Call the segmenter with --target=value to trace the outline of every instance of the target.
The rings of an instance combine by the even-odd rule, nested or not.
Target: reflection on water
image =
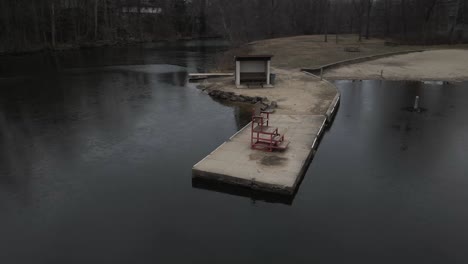
[[[49,52],[10,56],[2,56],[0,63],[0,78],[5,77],[37,75],[75,68],[84,68],[121,65],[143,65],[170,64],[188,68],[192,71],[196,69],[204,71],[214,65],[214,54],[227,49],[228,43],[222,40],[201,40],[199,41],[184,41],[152,43],[129,46],[120,46],[74,50],[53,53]]]
[[[468,212],[464,203],[468,198],[468,169],[465,159],[468,153],[466,113],[467,84],[426,84],[414,82],[336,82],[342,93],[342,102],[334,123],[326,134],[294,200],[280,201],[273,197],[225,187],[191,183],[191,167],[247,123],[250,117],[248,109],[216,102],[192,85],[186,85],[186,74],[212,53],[172,49],[161,63],[140,63],[144,59],[165,57],[164,53],[151,46],[150,51],[132,51],[127,63],[104,67],[99,63],[90,63],[93,69],[75,66],[56,72],[0,80],[0,257],[3,263],[243,263],[251,262],[288,263],[465,263],[468,259],[466,251]],[[401,109],[411,106],[416,95],[421,96],[421,106],[428,110],[423,113],[411,113]],[[76,60],[88,63],[91,58],[78,56]],[[112,57],[102,65],[109,65],[120,58]]]
[[[287,205],[292,205],[295,195],[290,196],[290,195],[279,194],[248,189],[248,188],[241,186],[235,186],[230,184],[197,178],[193,178],[192,181],[192,186],[195,188],[222,193],[232,195],[249,198],[254,205],[258,201],[272,203],[279,203]]]

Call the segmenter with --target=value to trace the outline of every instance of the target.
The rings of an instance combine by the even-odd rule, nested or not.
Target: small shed
[[[271,55],[250,55],[246,56],[235,56],[236,67],[236,71],[235,78],[236,86],[240,87],[241,85],[248,84],[256,84],[269,86],[271,85],[270,72],[271,74],[270,68],[271,60],[273,56]]]

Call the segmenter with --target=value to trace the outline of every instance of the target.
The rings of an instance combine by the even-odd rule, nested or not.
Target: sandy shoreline
[[[426,51],[394,56],[361,63],[344,66],[327,71],[324,76],[328,79],[376,79],[399,80],[432,80],[455,81],[468,81],[468,50],[432,50]],[[383,70],[383,76],[380,75]]]
[[[320,115],[326,112],[330,103],[338,92],[336,88],[325,80],[355,79],[359,80],[370,79],[399,80],[442,81],[468,81],[468,47],[462,45],[442,46],[407,46],[387,47],[382,39],[372,39],[357,43],[354,36],[340,36],[340,43],[324,43],[321,36],[297,36],[293,37],[257,41],[248,45],[248,54],[273,54],[272,67],[272,72],[276,74],[276,83],[273,88],[259,89],[238,89],[234,84],[233,77],[214,78],[203,81],[200,86],[208,93],[212,91],[219,91],[223,93],[230,93],[239,96],[267,98],[269,102],[275,101],[278,107],[277,112],[283,114],[305,114]],[[324,81],[300,71],[305,68],[319,68],[324,65],[355,59],[362,57],[424,49],[430,49],[425,51],[392,56],[344,66],[324,71]],[[362,51],[353,53],[345,52],[344,48],[349,46],[359,46]],[[230,95],[223,100],[233,101]]]

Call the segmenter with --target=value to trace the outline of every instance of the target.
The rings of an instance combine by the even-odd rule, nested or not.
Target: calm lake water
[[[321,263],[468,263],[468,208],[468,163],[467,112],[468,84],[426,84],[414,82],[336,82],[344,97],[332,127],[327,132],[296,196],[285,203],[215,187],[203,188],[192,185],[191,167],[248,122],[248,114],[238,107],[219,104],[186,82],[186,71],[202,70],[212,65],[212,55],[226,48],[223,44],[209,41],[135,47],[97,49],[64,53],[50,61],[38,55],[5,59],[0,69],[0,154],[0,263]],[[402,109],[411,105],[415,95],[421,96],[421,105],[428,110],[423,113],[411,113]]]

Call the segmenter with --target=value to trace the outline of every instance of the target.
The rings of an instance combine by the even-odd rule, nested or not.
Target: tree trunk
[[[448,41],[449,39],[450,44],[453,44],[453,34],[458,23],[460,10],[461,4],[461,0],[458,0],[457,2],[456,9],[456,13],[455,18],[452,24],[450,29],[449,34]]]
[[[202,0],[200,6],[201,4],[200,8],[199,19],[200,27],[198,31],[198,35],[201,36],[205,36],[206,34],[207,25],[206,20],[206,0]]]
[[[110,38],[109,35],[110,28],[109,19],[109,14],[108,9],[107,0],[103,0],[104,17],[105,31],[104,30],[105,34],[104,37],[105,39],[109,39]]]
[[[94,40],[97,40],[98,38],[98,8],[99,0],[95,0],[94,5]]]
[[[335,31],[335,43],[338,44],[340,30],[341,20],[339,9],[340,7],[337,5],[335,5],[334,12]]]
[[[8,8],[9,10],[8,4],[4,1],[0,1],[1,19],[0,25],[2,25],[5,31],[5,35],[9,35],[9,30],[10,28],[9,23]]]
[[[404,41],[408,41],[407,34],[407,25],[406,8],[406,0],[401,0],[401,10],[402,18],[403,34],[403,38],[406,40]]]
[[[329,0],[326,0],[325,8],[324,23],[324,42],[328,42],[328,34],[329,14],[330,4]]]
[[[274,18],[278,17],[279,13],[277,12],[279,5],[279,4],[278,0],[271,0],[271,12],[269,15],[270,20],[268,24],[270,28],[269,29],[271,38],[275,37],[275,36],[279,23],[277,23],[277,19],[274,19]],[[273,19],[271,19],[272,17]]]
[[[226,34],[227,34],[230,41],[231,43],[233,40],[233,38],[231,30],[229,29],[227,24],[225,12],[224,12],[223,8],[219,2],[218,0],[218,8],[220,12],[222,20],[223,27]]]
[[[362,41],[362,37],[363,19],[364,7],[363,5],[365,0],[357,0],[359,1],[358,4],[353,0],[352,3],[356,12],[356,14],[358,17],[358,41],[360,42]]]
[[[47,32],[46,34],[47,29],[43,22],[40,24],[41,34],[41,41],[43,45],[44,46],[48,46],[50,45],[47,37]],[[49,6],[47,5],[39,5],[40,9],[39,11],[40,17],[45,18],[46,16],[47,11],[49,10]]]
[[[361,42],[362,40],[362,29],[363,25],[362,24],[363,20],[362,18],[362,14],[358,14],[359,18],[358,16],[358,41]]]
[[[425,46],[427,43],[427,35],[428,25],[432,15],[435,7],[438,2],[438,0],[432,0],[429,7],[428,7],[426,12],[425,13],[423,25],[423,42]]]
[[[38,13],[36,4],[38,4],[35,2],[31,4],[33,9],[34,19],[34,26],[35,40],[38,44],[40,41],[40,37],[41,39],[40,32],[40,22]]]
[[[53,0],[51,3],[51,44],[54,49],[56,46],[56,32],[55,9],[55,5]]]
[[[367,3],[367,9],[366,26],[366,39],[369,39],[370,29],[370,16],[373,3],[373,0],[368,0]]]
[[[73,11],[73,13],[72,18],[74,38],[74,42],[77,43],[79,38],[79,29],[78,22],[79,24],[78,18],[79,14],[78,12],[78,8]]]
[[[141,20],[141,0],[138,0],[137,9],[138,7],[138,28],[140,42],[143,38],[143,32]]]
[[[385,30],[384,37],[386,38],[390,35],[391,17],[391,3],[388,1],[390,0],[385,0],[384,4],[385,22]]]

